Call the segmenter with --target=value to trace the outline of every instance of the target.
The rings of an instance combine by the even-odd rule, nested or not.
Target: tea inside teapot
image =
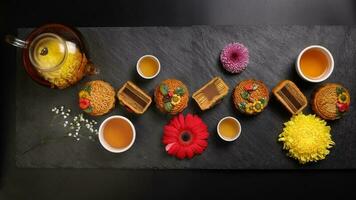
[[[12,36],[7,36],[6,41],[12,45],[18,47],[23,48],[23,63],[26,70],[33,80],[39,83],[50,87],[62,89],[70,86],[76,83],[86,75],[96,74],[98,72],[88,60],[84,52],[83,42],[82,41],[79,32],[66,26],[59,24],[48,24],[33,30],[25,41]]]
[[[65,41],[57,35],[50,33],[43,33],[35,38],[31,44],[29,51],[29,55],[31,62],[37,69],[39,73],[45,79],[59,88],[65,88],[75,83],[81,79],[85,73],[85,68],[87,61],[85,54],[82,54],[80,50],[75,43],[69,41]]]
[[[49,70],[61,64],[65,58],[65,56],[67,52],[67,48],[63,40],[55,35],[50,33],[46,33],[48,34],[43,34],[36,38],[33,42],[30,48],[30,57],[31,61],[38,69],[43,70]]]

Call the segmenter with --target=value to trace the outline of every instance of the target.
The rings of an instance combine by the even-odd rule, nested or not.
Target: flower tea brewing
[[[73,84],[82,78],[85,72],[85,68],[87,61],[85,55],[81,53],[76,44],[69,41],[65,41],[58,36],[52,33],[45,33],[40,35],[35,38],[30,46],[30,57],[29,55],[31,61],[37,69],[39,74],[45,79],[52,84],[59,88],[65,88]]]
[[[35,29],[23,40],[11,35],[7,35],[5,38],[6,42],[17,47],[22,48],[22,57],[23,65],[26,71],[31,78],[38,83],[47,87],[63,89],[75,84],[86,75],[90,75],[97,74],[98,72],[90,61],[88,61],[85,52],[85,47],[80,34],[78,31],[60,24],[47,24]]]

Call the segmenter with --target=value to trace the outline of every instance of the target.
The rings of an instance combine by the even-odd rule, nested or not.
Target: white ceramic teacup
[[[225,141],[231,142],[232,141],[236,140],[241,134],[241,130],[242,130],[240,122],[235,118],[230,116],[228,116],[223,118],[219,121],[219,122],[217,126],[217,132],[220,138],[224,140]],[[232,120],[238,125],[239,129],[240,130],[236,133],[235,137],[231,138],[228,138],[222,135],[220,132],[219,128],[221,123],[225,120],[228,120],[226,119],[230,119]]]
[[[321,82],[325,80],[332,74],[334,67],[334,60],[332,55],[328,49],[322,46],[318,45],[311,45],[302,50],[299,54],[295,64],[296,70],[299,76],[303,79],[307,81],[317,83],[317,82]],[[302,57],[304,53],[311,49],[315,49],[319,51],[325,55],[328,60],[328,65],[330,65],[326,67],[326,69],[323,74],[318,77],[314,78],[309,78],[302,73],[300,62]]]
[[[121,153],[127,151],[133,145],[135,140],[136,134],[135,128],[131,121],[125,117],[119,115],[115,115],[109,117],[102,122],[99,128],[99,140],[102,146],[107,150],[114,153]],[[128,146],[121,148],[117,148],[113,147],[107,143],[104,137],[104,130],[106,123],[113,119],[121,119],[125,121],[129,124],[132,129],[132,135],[133,133],[132,140]]]
[[[137,61],[136,68],[137,71],[140,76],[145,79],[152,79],[157,76],[160,72],[161,66],[160,62],[157,57],[156,57],[152,55],[145,55],[143,56]],[[150,58],[152,59],[157,63],[158,67],[157,72],[152,76],[146,76],[141,72],[140,68],[140,64],[143,59],[145,59],[146,58]]]

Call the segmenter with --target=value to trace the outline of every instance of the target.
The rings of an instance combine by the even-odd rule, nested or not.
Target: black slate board
[[[308,84],[299,78],[294,69],[294,61],[300,50],[309,45],[318,44],[325,46],[333,53],[335,61],[335,71],[326,82],[340,82],[351,90],[351,99],[355,99],[356,51],[356,28],[343,26],[194,26],[192,27],[149,27],[127,28],[79,28],[86,41],[91,60],[102,70],[99,75],[86,78],[73,87],[61,91],[46,88],[35,83],[25,74],[20,58],[22,52],[18,51],[18,65],[16,71],[16,123],[17,145],[16,162],[18,167],[49,168],[63,167],[78,168],[124,168],[137,169],[144,168],[167,169],[289,169],[337,169],[356,168],[356,132],[355,125],[356,115],[353,104],[347,116],[338,121],[329,123],[332,128],[332,137],[336,144],[327,159],[320,162],[302,166],[286,156],[281,144],[276,140],[283,127],[283,123],[289,120],[290,114],[272,97],[267,109],[258,116],[246,117],[236,112],[232,105],[231,90],[223,102],[210,110],[201,112],[192,100],[184,113],[192,112],[200,115],[208,125],[210,133],[209,146],[203,154],[192,159],[181,161],[167,155],[161,142],[163,125],[171,118],[162,114],[153,106],[142,116],[137,117],[129,114],[119,105],[108,115],[96,118],[99,123],[108,116],[117,114],[126,116],[132,120],[136,126],[137,136],[134,146],[128,151],[122,154],[112,154],[103,149],[97,141],[82,140],[77,142],[68,137],[63,137],[67,133],[63,127],[63,120],[58,120],[50,110],[53,106],[64,105],[72,108],[73,113],[79,113],[77,106],[77,93],[82,84],[88,80],[103,79],[111,83],[117,89],[128,80],[132,80],[151,94],[158,83],[167,78],[174,78],[182,80],[192,93],[215,76],[221,76],[229,85],[231,89],[241,80],[253,78],[263,80],[271,90],[281,79],[292,79],[309,98],[313,89],[321,84]],[[222,70],[218,59],[220,51],[226,44],[235,41],[243,42],[250,50],[250,64],[244,72],[238,75],[230,75]],[[225,143],[219,140],[215,131],[218,120],[227,115],[236,116],[242,122],[242,135],[234,143]],[[161,60],[162,70],[158,77],[149,81],[143,80],[136,74],[135,65],[138,58],[145,54],[154,54]],[[32,29],[19,29],[19,37],[24,38]],[[47,143],[38,145],[43,138],[53,138]],[[309,106],[304,113],[311,113]]]

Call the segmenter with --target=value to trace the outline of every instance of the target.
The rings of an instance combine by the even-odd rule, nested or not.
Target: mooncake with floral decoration
[[[79,93],[79,107],[85,112],[93,116],[99,116],[103,115],[107,113],[114,108],[115,104],[115,91],[113,87],[108,83],[101,80],[97,80],[93,81],[87,82]]]
[[[189,98],[189,93],[188,89],[185,84],[184,85],[181,81],[174,79],[169,79],[162,81],[156,88],[154,94],[154,99],[156,103],[156,107],[163,113],[167,113],[173,115],[174,115],[181,112],[188,106]]]
[[[234,90],[233,95],[233,100],[234,104],[238,111],[239,111],[244,114],[251,115],[255,115],[261,112],[265,109],[268,104],[269,98],[269,92],[268,88],[262,81],[256,80],[244,80],[237,84],[237,85]]]
[[[334,83],[327,83],[316,89],[313,93],[311,104],[313,111],[319,116],[324,119],[329,120],[335,120],[340,118],[349,110],[350,102],[350,93],[345,87],[340,84]]]

